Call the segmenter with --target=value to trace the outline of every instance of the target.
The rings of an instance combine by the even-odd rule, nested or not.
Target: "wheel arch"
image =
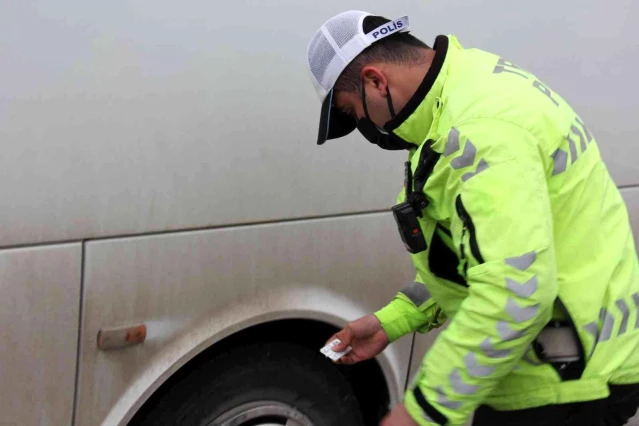
[[[319,350],[330,336],[349,321],[365,315],[372,309],[323,287],[307,286],[302,288],[273,289],[226,305],[223,309],[212,310],[210,314],[193,322],[179,324],[170,330],[170,318],[149,321],[149,330],[145,344],[161,346],[152,357],[145,359],[143,367],[137,370],[126,388],[120,395],[101,422],[102,426],[125,426],[158,390],[179,371],[218,350],[222,345],[244,342],[261,334],[284,341],[287,336],[306,345],[312,345],[314,350]],[[403,395],[409,358],[405,344],[391,345],[372,362],[376,365],[375,373],[382,377],[391,404],[398,403]],[[149,338],[154,331],[157,336]]]
[[[279,342],[299,345],[314,350],[318,350],[332,334],[338,331],[338,327],[323,321],[304,318],[287,318],[262,323],[248,327],[226,337],[200,352],[167,378],[140,407],[132,417],[128,425],[135,426],[146,414],[154,409],[162,398],[174,385],[200,366],[218,355],[238,347],[253,343]],[[341,366],[335,365],[345,376],[353,388],[357,399],[362,409],[366,424],[377,424],[390,405],[392,399],[390,386],[382,366],[378,360],[372,360],[351,366]]]

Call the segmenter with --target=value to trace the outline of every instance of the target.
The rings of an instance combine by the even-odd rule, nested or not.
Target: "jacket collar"
[[[415,93],[401,111],[391,120],[386,124],[385,129],[392,132],[397,136],[407,142],[420,146],[425,140],[433,121],[433,111],[442,92],[446,80],[449,61],[450,40],[448,36],[441,35],[436,38],[434,45],[435,55],[427,74]]]

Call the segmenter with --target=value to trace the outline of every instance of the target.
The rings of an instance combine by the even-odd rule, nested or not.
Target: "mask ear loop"
[[[396,116],[392,101],[389,85],[387,85],[387,100],[390,113],[392,118]]]
[[[370,120],[366,99],[365,84],[364,79],[362,79],[361,91],[362,93],[362,100],[364,111],[365,117]],[[391,117],[395,117],[395,112],[393,104],[389,86],[387,84],[387,101],[389,110]]]

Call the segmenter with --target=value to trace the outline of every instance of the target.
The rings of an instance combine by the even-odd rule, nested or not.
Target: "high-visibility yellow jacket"
[[[464,425],[478,406],[484,403],[502,411],[607,397],[609,384],[639,383],[639,263],[625,205],[603,162],[595,139],[576,112],[555,92],[530,73],[499,57],[477,49],[464,49],[454,36],[439,36],[435,45],[436,55],[428,75],[406,107],[388,124],[395,135],[415,145],[409,156],[415,173],[423,149],[430,148],[440,155],[422,191],[430,203],[419,220],[428,248],[423,252],[411,255],[418,274],[415,283],[396,295],[394,301],[376,313],[392,342],[406,333],[428,330],[450,320],[426,355],[416,380],[405,396],[406,407],[420,425]],[[561,323],[574,333],[581,360],[546,361],[537,337],[552,325]],[[406,199],[403,190],[398,201]]]

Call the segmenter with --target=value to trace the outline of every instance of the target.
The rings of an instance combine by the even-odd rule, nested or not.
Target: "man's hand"
[[[413,419],[409,414],[405,407],[403,403],[399,403],[401,404],[396,405],[392,411],[380,422],[380,426],[420,426]]]
[[[330,338],[328,343],[336,339],[340,339],[341,343],[332,349],[336,352],[341,352],[351,345],[352,351],[338,360],[337,363],[344,364],[354,364],[374,357],[383,351],[389,345],[389,340],[379,321],[375,316],[371,314],[350,323],[342,330]]]

